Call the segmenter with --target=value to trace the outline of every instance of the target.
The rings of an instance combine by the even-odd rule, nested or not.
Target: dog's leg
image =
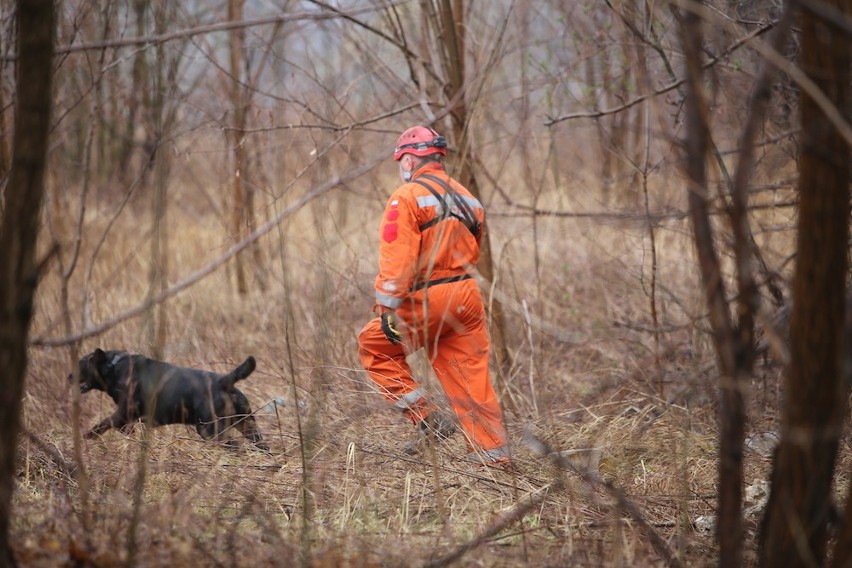
[[[92,439],[98,437],[108,430],[112,428],[111,418],[107,418],[97,424],[86,433],[84,437],[87,439]]]
[[[123,429],[127,424],[126,416],[121,412],[117,412],[98,423],[84,435],[86,439],[91,439],[99,436],[111,428]]]

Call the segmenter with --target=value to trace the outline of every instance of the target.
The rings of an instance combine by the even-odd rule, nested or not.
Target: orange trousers
[[[384,396],[416,424],[435,409],[424,390],[414,378],[406,357],[417,350],[425,347],[433,369],[467,437],[471,460],[480,463],[508,458],[507,438],[501,410],[489,376],[489,341],[486,328],[484,307],[477,283],[474,279],[436,285],[414,293],[396,310],[397,318],[402,324],[403,344],[392,345],[382,331],[380,318],[374,318],[365,325],[359,335],[359,353],[363,366]]]

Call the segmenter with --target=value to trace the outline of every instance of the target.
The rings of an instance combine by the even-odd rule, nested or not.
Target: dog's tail
[[[237,381],[247,378],[256,368],[256,362],[254,356],[249,356],[244,362],[229,373],[222,376],[219,380],[220,385],[227,391],[231,391]]]

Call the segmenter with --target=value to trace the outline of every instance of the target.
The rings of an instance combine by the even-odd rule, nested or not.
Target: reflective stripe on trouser
[[[472,451],[489,451],[504,448],[507,444],[501,410],[490,379],[488,365],[489,344],[485,322],[484,309],[476,280],[472,280],[443,284],[416,292],[397,309],[397,314],[406,327],[405,345],[392,345],[382,332],[380,318],[371,319],[359,333],[359,354],[364,368],[388,400],[397,406],[406,395],[422,388],[413,378],[411,369],[406,360],[406,354],[426,345],[433,369],[468,439]],[[404,410],[415,422],[432,411],[425,399],[415,404],[423,414],[418,417],[411,417],[412,407]],[[424,314],[423,298],[428,292],[428,312]]]
[[[402,344],[392,345],[382,331],[380,318],[375,318],[363,328],[359,336],[359,353],[364,367],[382,395],[415,424],[424,419],[430,412],[432,408],[426,397],[427,392],[413,379],[411,370],[406,360],[406,354]]]
[[[402,410],[408,410],[416,407],[421,400],[426,397],[426,391],[422,388],[418,388],[401,396],[400,396],[395,405],[398,408]]]
[[[473,451],[468,454],[468,458],[471,462],[480,463],[484,463],[498,461],[502,461],[510,457],[508,445],[494,449],[478,451]]]

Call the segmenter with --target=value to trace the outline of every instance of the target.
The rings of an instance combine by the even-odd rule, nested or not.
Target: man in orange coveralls
[[[509,453],[501,409],[489,377],[489,341],[485,324],[485,311],[478,285],[467,270],[478,262],[484,219],[484,208],[470,192],[445,172],[441,158],[446,155],[446,139],[430,128],[415,125],[400,136],[394,153],[403,183],[388,200],[380,226],[380,270],[375,282],[376,306],[372,309],[379,315],[365,325],[359,335],[359,354],[365,368],[384,396],[418,426],[418,434],[405,448],[406,453],[415,454],[430,438],[445,439],[456,429],[453,423],[439,412],[413,377],[406,356],[422,347],[426,348],[435,374],[440,382],[467,438],[470,460],[485,465],[509,462]]]

